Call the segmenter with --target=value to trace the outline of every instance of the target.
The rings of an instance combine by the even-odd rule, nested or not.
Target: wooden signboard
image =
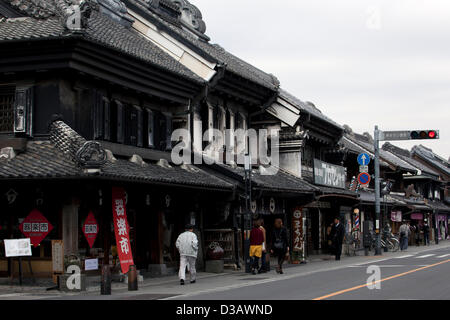
[[[63,274],[64,272],[64,245],[62,240],[52,240],[52,262],[53,280],[56,285],[57,281],[57,276]]]
[[[293,213],[292,218],[292,235],[293,239],[292,240],[293,244],[292,251],[292,263],[296,264],[300,263],[304,248],[303,247],[303,231],[304,233],[303,226],[303,208],[296,208]]]

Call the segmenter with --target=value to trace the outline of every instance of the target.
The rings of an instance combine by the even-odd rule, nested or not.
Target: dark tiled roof
[[[0,178],[5,179],[21,179],[44,178],[52,178],[75,177],[80,176],[80,170],[77,166],[76,162],[70,156],[65,154],[50,141],[31,141],[27,143],[26,152],[17,154],[13,159],[5,160],[0,160]]]
[[[144,38],[133,30],[126,27],[95,10],[93,10],[89,19],[88,18],[86,29],[81,33],[73,33],[68,31],[64,26],[60,19],[52,16],[44,19],[38,19],[30,17],[0,20],[0,41],[17,40],[43,39],[80,36],[87,40],[126,54],[153,65],[198,83],[203,83],[205,81],[174,59],[150,41]]]
[[[86,29],[86,37],[91,40],[118,50],[142,60],[152,63],[162,68],[190,79],[192,79],[199,83],[203,83],[205,81],[202,79],[151,42],[141,36],[136,32],[123,26],[98,12],[94,11]]]
[[[324,186],[317,186],[322,194],[335,194],[348,196],[355,197],[355,199],[358,195],[357,193],[349,190],[337,188],[330,187]]]
[[[128,0],[127,2],[131,3],[143,10],[158,23],[166,28],[175,36],[181,40],[186,42],[204,54],[214,59],[218,62],[226,65],[226,69],[231,72],[244,78],[259,84],[260,85],[273,90],[277,90],[279,86],[279,81],[276,77],[261,70],[232,54],[217,44],[213,44],[199,39],[183,29],[179,26],[165,20],[151,11],[151,6],[145,4],[144,1],[136,0]]]
[[[157,183],[172,185],[185,185],[209,188],[226,189],[230,190],[233,189],[233,185],[225,181],[198,168],[194,168],[195,172],[188,171],[178,166],[172,166],[172,168],[165,168],[153,163],[149,163],[144,167],[126,160],[119,159],[114,163],[108,163],[102,167],[102,172],[101,176],[105,177],[137,181]]]
[[[367,203],[375,203],[375,192],[372,188],[368,190],[361,190],[358,192],[360,196],[360,200]],[[381,196],[380,200],[382,204],[383,203],[392,204],[396,204],[397,206],[406,204],[405,202],[399,199],[399,197],[396,198],[389,195],[385,197]]]
[[[432,165],[436,168],[442,171],[448,175],[450,175],[450,163],[443,158],[435,154],[432,150],[425,147],[421,145],[417,145],[419,146],[414,146],[411,151],[413,155],[417,155],[419,157]]]
[[[201,188],[231,190],[233,189],[233,184],[227,182],[198,168],[188,170],[178,166],[172,166],[172,168],[164,168],[154,163],[148,163],[144,166],[122,159],[108,161],[101,167],[101,171],[98,175],[90,176],[81,168],[75,156],[80,147],[87,141],[62,121],[54,121],[51,126],[49,140],[28,142],[26,151],[18,154],[14,158],[6,160],[0,159],[0,178],[7,179],[22,179],[39,178],[43,179],[58,178],[84,178],[89,177],[114,179],[122,181],[136,181],[152,184],[183,185]]]
[[[370,157],[373,162],[374,159],[374,154],[368,150],[365,149],[360,146],[349,137],[345,134],[338,143],[340,145],[349,151],[355,154],[367,153]],[[380,160],[380,166],[387,167],[389,167],[389,164],[381,159]]]
[[[439,173],[432,169],[424,165],[420,162],[412,158],[410,153],[407,149],[402,149],[389,143],[385,143],[382,148],[385,150],[389,151],[394,154],[398,157],[407,162],[416,168],[420,169],[423,173],[425,173],[430,174],[435,176],[439,176]]]
[[[400,169],[407,171],[416,173],[417,172],[417,168],[413,167],[412,165],[393,154],[380,148],[380,158],[384,159],[387,162]],[[374,152],[374,145],[362,139],[357,139],[362,135],[356,135],[353,137],[350,135],[346,136],[353,142],[357,143],[360,146],[369,151],[373,154]]]
[[[38,19],[27,17],[17,18],[0,21],[0,41],[41,38],[52,38],[64,36],[65,31],[64,27],[58,18]]]
[[[450,213],[450,206],[447,205],[439,201],[428,201],[426,205],[432,208],[438,212],[446,212]]]
[[[304,102],[299,99],[288,92],[282,89],[279,90],[280,93],[280,97],[290,102],[297,107],[302,111],[310,114],[313,116],[318,118],[338,128],[343,130],[343,127],[330,118],[326,116],[317,108],[311,104],[306,102]]]
[[[275,175],[264,175],[259,172],[259,170],[253,169],[252,172],[252,187],[254,188],[266,190],[270,191],[283,192],[306,193],[313,193],[319,190],[319,189],[300,178],[294,176],[280,169]],[[222,172],[226,175],[233,178],[239,182],[244,183],[244,169],[241,167],[233,167],[221,164],[215,167],[218,172]],[[210,168],[214,170],[214,165]]]

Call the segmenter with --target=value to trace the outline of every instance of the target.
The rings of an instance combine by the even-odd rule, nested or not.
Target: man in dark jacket
[[[335,218],[333,227],[332,228],[331,233],[331,237],[333,245],[336,260],[340,260],[342,249],[343,240],[345,235],[345,229],[341,222],[339,218]]]
[[[426,221],[423,227],[424,239],[424,245],[428,245],[430,244],[429,241],[429,237],[430,229],[427,222]]]
[[[289,241],[287,229],[283,225],[282,220],[278,218],[275,220],[274,227],[272,234],[272,244],[271,253],[276,256],[278,261],[277,265],[276,272],[280,274],[283,274],[282,266],[289,251]]]

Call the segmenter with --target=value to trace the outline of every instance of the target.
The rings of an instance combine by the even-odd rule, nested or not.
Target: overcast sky
[[[207,26],[207,33],[213,43],[218,43],[231,52],[265,71],[276,75],[281,82],[281,86],[302,100],[311,101],[325,114],[341,124],[348,124],[356,132],[369,132],[373,135],[374,126],[379,124],[380,130],[439,129],[441,140],[418,141],[447,159],[450,155],[450,1],[444,0],[282,0],[191,0],[201,11]],[[410,149],[416,142],[394,142],[401,147]]]

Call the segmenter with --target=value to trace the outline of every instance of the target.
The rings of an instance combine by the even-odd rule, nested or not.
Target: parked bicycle
[[[383,233],[380,240],[381,242],[381,248],[387,248],[389,251],[396,252],[400,249],[400,243],[398,238],[390,232],[388,233]],[[372,237],[371,250],[374,250],[376,247],[376,236],[375,232],[373,232]]]

